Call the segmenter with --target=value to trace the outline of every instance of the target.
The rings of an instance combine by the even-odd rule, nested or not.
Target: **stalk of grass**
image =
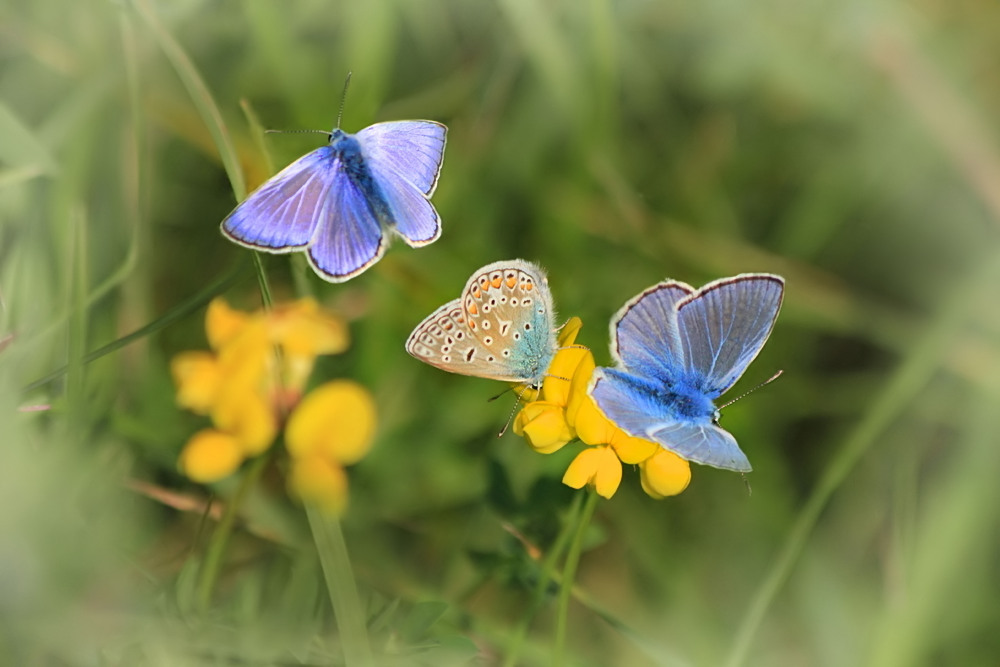
[[[191,314],[219,294],[224,292],[241,279],[245,265],[241,262],[204,289],[166,312],[160,317],[132,332],[82,356],[82,363],[87,364],[122,348],[135,341],[150,335]],[[67,374],[71,365],[66,365],[27,385],[23,391],[29,393]]]
[[[915,538],[903,595],[886,605],[876,629],[867,664],[879,667],[898,667],[920,663],[933,651],[935,638],[939,636],[940,620],[957,601],[962,590],[968,586],[969,565],[988,562],[995,522],[995,509],[1000,503],[1000,486],[996,482],[996,472],[1000,467],[1000,448],[996,445],[1000,422],[997,406],[1000,402],[1000,385],[994,384],[980,392],[971,407],[965,440],[945,481],[928,495],[926,505],[929,509],[918,524],[919,530]]]
[[[133,0],[133,5],[150,29],[154,37],[184,85],[192,101],[210,133],[215,143],[232,188],[238,200],[242,200],[246,193],[246,184],[239,162],[236,150],[222,116],[209,90],[191,59],[158,18],[148,0]]]
[[[577,525],[582,504],[584,494],[576,493],[561,530],[542,562],[538,580],[533,591],[531,605],[521,617],[518,625],[508,642],[503,667],[514,667],[518,660],[523,642],[532,621],[545,600],[545,594],[549,584],[553,580],[556,564],[562,556]]]
[[[234,495],[226,505],[224,512],[210,539],[199,574],[195,598],[199,610],[203,612],[209,608],[213,592],[237,515],[249,490],[258,482],[270,458],[270,454],[267,452],[254,459],[244,474]]]
[[[375,665],[368,637],[365,614],[361,604],[346,544],[339,521],[326,517],[317,507],[307,506],[306,511],[316,546],[334,613],[344,657],[344,664],[348,667],[371,667]]]
[[[583,539],[596,507],[599,496],[591,489],[587,489],[588,496],[580,516],[569,552],[563,570],[557,606],[557,614],[552,663],[553,667],[560,667],[564,664],[565,654],[565,644],[568,620],[568,608],[582,548]]]
[[[950,292],[950,298],[941,313],[930,325],[875,399],[870,410],[843,443],[813,491],[787,536],[784,544],[770,571],[760,584],[742,621],[725,664],[729,667],[737,667],[745,663],[753,640],[774,598],[788,579],[823,511],[833,495],[858,463],[877,441],[878,437],[902,412],[927,383],[941,363],[969,312],[985,300],[980,290],[985,286],[993,286],[1000,277],[1000,256],[995,256],[971,276],[964,287]]]

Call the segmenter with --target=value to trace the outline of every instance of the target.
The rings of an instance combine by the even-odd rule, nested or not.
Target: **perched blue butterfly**
[[[652,286],[626,303],[611,322],[611,351],[618,367],[596,369],[587,390],[607,417],[630,435],[652,440],[685,459],[710,466],[737,471],[751,471],[751,465],[732,435],[718,425],[719,413],[713,402],[738,380],[769,338],[783,299],[784,279],[771,274],[742,274],[734,277],[717,280],[697,290],[681,282],[668,281]]]
[[[421,247],[434,241],[441,235],[440,217],[429,200],[434,191],[442,164],[447,132],[445,125],[432,121],[410,120],[374,124],[353,135],[336,128],[330,134],[329,144],[296,160],[249,195],[222,223],[222,232],[230,239],[249,248],[278,254],[305,250],[311,267],[323,278],[332,282],[346,281],[365,271],[381,257],[388,244],[387,231],[397,232],[410,247]]]
[[[453,373],[534,385],[540,385],[557,349],[552,301],[544,271],[538,266],[523,260],[517,259],[489,264],[476,271],[468,281],[460,297],[443,305],[417,326],[407,340],[406,349],[412,356],[431,365]]]

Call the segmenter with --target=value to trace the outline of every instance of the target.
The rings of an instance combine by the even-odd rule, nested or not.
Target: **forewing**
[[[770,334],[782,302],[784,282],[781,277],[769,274],[742,274],[710,283],[679,303],[677,313],[678,330],[687,369],[703,378],[703,389],[711,398],[716,398],[727,390],[736,382],[759,352]]]
[[[315,231],[313,242],[309,247],[307,255],[309,262],[321,277],[331,282],[343,282],[361,273],[377,261],[385,251],[385,240],[380,227],[364,194],[343,171],[338,169],[325,204],[318,213],[319,223]]]
[[[557,345],[555,332],[553,303],[544,271],[538,266],[523,260],[514,259],[489,264],[475,272],[465,286],[462,296],[463,309],[471,332],[479,341],[488,364],[497,370],[489,377],[515,382],[523,382],[539,386],[555,353]]]
[[[380,177],[384,174],[392,173],[414,186],[421,194],[429,197],[435,189],[443,160],[447,128],[442,124],[432,121],[418,120],[377,123],[366,128],[355,135],[361,146],[364,157],[371,170]]]
[[[333,156],[329,147],[322,147],[300,158],[264,183],[233,210],[221,224],[223,234],[241,245],[269,252],[288,252],[304,248],[309,244],[323,213],[329,206],[332,186],[339,172],[339,163]]]
[[[612,319],[610,327],[612,356],[620,365],[634,373],[664,380],[671,380],[678,370],[684,368],[683,353],[677,326],[677,303],[694,292],[692,287],[677,281],[666,281],[650,287],[627,302]]]
[[[654,441],[666,449],[689,461],[720,468],[745,472],[751,470],[750,463],[730,434],[706,420],[679,421],[665,416],[664,406],[660,404],[655,393],[646,389],[640,381],[632,381],[613,370],[599,368],[594,371],[588,391],[604,414],[629,435]]]

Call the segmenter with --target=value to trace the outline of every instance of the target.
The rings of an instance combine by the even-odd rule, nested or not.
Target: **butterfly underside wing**
[[[556,341],[552,301],[544,271],[538,266],[523,260],[507,260],[485,266],[475,272],[467,283],[460,298],[447,303],[429,316],[412,332],[406,344],[407,351],[417,359],[449,372],[518,383],[540,384],[556,351]]]

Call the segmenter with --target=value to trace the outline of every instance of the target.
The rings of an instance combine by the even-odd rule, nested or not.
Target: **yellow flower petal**
[[[198,414],[208,414],[216,400],[222,380],[219,366],[214,356],[207,352],[194,351],[177,354],[171,361],[171,371],[177,390],[177,404]]]
[[[348,497],[348,483],[346,474],[342,467],[319,455],[292,458],[288,476],[288,486],[293,495],[305,502],[313,503],[326,513],[337,516],[342,514],[346,508]]]
[[[542,385],[542,399],[563,406],[567,405],[571,395],[572,379],[578,367],[588,356],[592,358],[592,354],[589,349],[582,347],[567,347],[558,351],[548,369]]]
[[[643,490],[653,498],[659,499],[681,493],[689,484],[691,477],[690,463],[673,453],[662,448],[648,459],[640,464],[640,479]]]
[[[267,337],[266,325],[263,319],[257,317],[247,319],[240,331],[231,337],[219,348],[218,357],[221,372],[225,386],[222,391],[233,391],[242,392],[250,388],[259,388],[275,382],[276,376],[268,370],[273,366],[275,352]]]
[[[598,494],[606,498],[611,498],[617,490],[622,478],[622,468],[621,463],[610,447],[604,446],[589,447],[580,452],[571,463],[563,477],[562,482],[570,487],[578,489],[588,484],[592,485]]]
[[[577,414],[584,401],[591,400],[587,393],[587,389],[596,366],[592,353],[588,349],[578,363],[574,371],[570,387],[570,393],[566,405],[568,422],[572,425],[577,421]]]
[[[205,322],[206,332],[210,347],[216,350],[237,335],[251,317],[249,314],[232,309],[225,300],[220,297],[212,300],[207,309]]]
[[[284,353],[288,355],[313,357],[323,354],[335,354],[345,351],[349,344],[348,328],[342,320],[320,309],[314,298],[304,298],[297,301],[275,308],[269,319],[271,340],[282,347]]]
[[[244,459],[243,449],[232,435],[212,429],[205,429],[195,434],[188,442],[182,451],[179,460],[179,467],[184,474],[195,482],[210,483],[227,477],[237,469]]]
[[[575,437],[574,432],[566,422],[563,408],[557,405],[543,401],[536,401],[526,405],[518,414],[514,421],[513,428],[515,433],[524,437],[532,448],[541,453],[547,454],[558,450]]]
[[[337,380],[320,386],[307,394],[291,415],[286,428],[286,446],[292,457],[303,457],[313,455],[322,455],[345,465],[353,463],[363,457],[370,447],[376,426],[376,409],[370,393],[358,383],[346,380]]]
[[[591,445],[602,445],[610,443],[619,429],[602,413],[589,395],[584,394],[582,399],[576,402],[577,410],[575,414],[575,421],[571,422],[576,430],[579,438],[585,443]],[[567,409],[567,417],[571,411]]]
[[[646,460],[662,448],[658,443],[629,435],[616,427],[610,443],[612,447],[622,462],[628,464],[636,464]]]
[[[212,411],[211,417],[215,425],[221,430],[233,436],[247,456],[254,456],[266,450],[273,442],[277,434],[278,426],[276,417],[271,407],[261,396],[250,389],[242,391],[233,391],[221,398]]]
[[[558,339],[558,343],[559,347],[566,347],[574,344],[577,336],[582,327],[582,320],[575,316],[568,319],[566,323],[560,328]]]

